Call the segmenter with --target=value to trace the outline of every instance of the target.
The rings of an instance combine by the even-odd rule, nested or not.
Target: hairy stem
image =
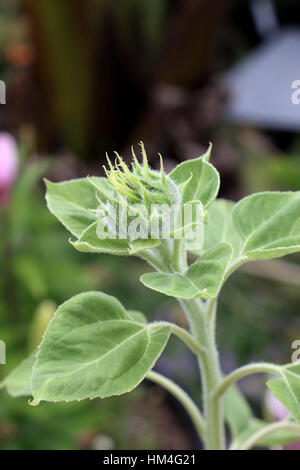
[[[201,371],[203,387],[203,398],[206,423],[206,429],[205,442],[207,450],[221,450],[225,448],[224,425],[223,410],[221,397],[216,400],[212,400],[211,395],[212,391],[219,385],[222,379],[217,348],[215,342],[215,331],[214,327],[215,317],[216,301],[208,301],[204,307],[200,300],[186,300],[180,299],[180,302],[188,317],[190,322],[193,335],[203,348],[205,352],[202,356],[198,356]]]
[[[212,395],[212,400],[218,400],[220,396],[224,394],[229,387],[239,380],[247,376],[258,373],[265,373],[280,374],[280,367],[273,364],[267,363],[254,363],[242,367],[237,369],[223,379],[221,383],[213,390]]]
[[[208,450],[221,450],[225,448],[225,439],[224,422],[222,401],[221,396],[214,400],[211,397],[213,391],[220,383],[222,379],[222,375],[220,369],[218,353],[215,341],[215,332],[216,300],[212,300],[205,303],[200,299],[195,299],[187,300],[177,298],[186,314],[190,325],[192,336],[187,333],[183,333],[184,330],[173,327],[173,333],[180,337],[197,355],[201,373],[203,387],[203,400],[206,424],[206,428],[204,438],[205,445]],[[179,272],[185,269],[186,265],[186,254],[182,240],[175,240],[172,246],[164,241],[155,251],[163,267],[166,272]],[[156,269],[161,270],[160,266],[156,265]],[[193,343],[191,337],[195,339]]]
[[[187,347],[195,354],[201,356],[201,357],[205,355],[205,348],[186,330],[173,323],[162,321],[158,321],[153,324],[152,328],[154,331],[156,327],[159,328],[163,326],[167,326],[171,328],[171,332],[187,345]]]
[[[171,393],[175,397],[177,398],[187,412],[191,418],[196,429],[200,437],[203,439],[205,432],[205,422],[199,409],[187,393],[176,384],[169,379],[155,372],[152,371],[147,374],[147,378],[152,381],[161,386]]]
[[[180,272],[186,271],[187,267],[187,262],[185,248],[185,241],[181,239],[174,239],[173,254],[173,260],[172,258],[174,268]]]
[[[294,432],[300,436],[300,425],[293,423],[285,421],[281,421],[279,422],[270,424],[261,429],[254,434],[245,442],[241,445],[236,447],[232,447],[231,450],[249,450],[259,443],[260,440],[268,435],[272,434],[273,432],[281,430],[285,430]]]
[[[146,261],[154,268],[158,271],[162,272],[165,271],[165,267],[157,255],[154,250],[145,250],[138,256],[140,257]]]

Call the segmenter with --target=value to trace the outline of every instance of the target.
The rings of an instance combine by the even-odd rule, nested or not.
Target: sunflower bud
[[[171,205],[180,203],[181,198],[179,189],[173,180],[165,174],[161,154],[160,157],[161,167],[160,172],[152,170],[149,166],[146,152],[143,143],[140,143],[143,159],[142,165],[137,159],[133,147],[132,150],[133,161],[131,170],[117,153],[114,167],[107,155],[109,168],[104,167],[107,178],[112,188],[116,193],[121,202],[125,197],[130,204],[144,204],[148,209],[151,204],[164,204]]]
[[[109,190],[105,190],[102,186],[98,186],[93,180],[89,180],[98,190],[103,198],[97,197],[100,204],[98,214],[100,221],[97,234],[102,238],[105,233],[114,238],[129,239],[133,241],[139,239],[161,239],[160,233],[151,231],[151,225],[155,221],[158,227],[168,208],[181,208],[182,199],[179,187],[164,171],[163,162],[160,154],[160,171],[152,170],[149,166],[146,152],[143,143],[140,143],[142,154],[142,162],[140,163],[136,156],[133,147],[132,151],[133,161],[130,169],[117,152],[114,165],[107,155],[108,166],[104,168]],[[174,223],[171,222],[170,233],[174,228]],[[103,231],[105,225],[109,231]],[[139,226],[137,229],[137,217]],[[163,208],[163,210],[156,209]]]

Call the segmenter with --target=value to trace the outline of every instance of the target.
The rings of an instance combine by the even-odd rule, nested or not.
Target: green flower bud
[[[105,190],[102,186],[95,184],[93,180],[89,180],[99,191],[101,198],[96,194],[97,199],[100,205],[99,217],[101,224],[101,233],[105,233],[102,229],[106,226],[110,235],[121,238],[128,238],[133,241],[139,237],[132,235],[128,235],[127,228],[134,219],[138,217],[140,231],[139,236],[144,239],[153,238],[151,234],[151,226],[155,206],[166,207],[180,207],[182,203],[182,199],[179,186],[164,172],[163,161],[160,154],[160,171],[152,170],[149,166],[146,152],[143,143],[140,143],[142,154],[142,163],[138,161],[133,148],[132,149],[133,162],[130,169],[126,164],[120,155],[115,151],[116,157],[114,165],[107,155],[108,166],[104,168],[107,179],[109,189]],[[161,220],[164,215],[160,215]],[[155,239],[161,238],[156,236]]]
[[[164,171],[162,158],[160,154],[161,168],[159,172],[151,169],[148,164],[148,158],[143,143],[140,143],[143,159],[143,163],[139,162],[132,147],[133,162],[131,170],[117,152],[114,166],[107,155],[108,164],[108,168],[104,167],[107,178],[112,190],[117,196],[113,201],[110,196],[110,201],[114,203],[121,202],[126,198],[129,204],[144,204],[148,209],[153,204],[168,204],[166,205],[180,204],[181,200],[181,196],[179,188],[176,184]],[[103,192],[102,188],[98,188],[106,198],[109,196]]]
[[[151,248],[150,240],[160,243],[161,239],[185,238],[202,223],[202,213],[197,212],[197,207],[202,205],[200,201],[190,201],[184,204],[182,195],[191,180],[191,175],[187,175],[187,180],[179,184],[169,175],[165,174],[162,157],[159,153],[160,161],[160,171],[152,170],[149,166],[146,152],[143,143],[140,143],[142,154],[142,163],[138,160],[132,148],[133,161],[130,169],[120,155],[115,151],[116,157],[114,165],[107,155],[108,166],[104,168],[107,177],[105,185],[97,185],[93,180],[89,181],[100,191],[96,196],[99,203],[97,233],[98,238],[124,239],[128,241],[131,251]]]

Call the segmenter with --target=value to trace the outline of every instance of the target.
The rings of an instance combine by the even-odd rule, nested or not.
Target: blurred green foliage
[[[300,158],[299,152],[294,154],[263,154],[249,155],[246,159],[243,168],[243,179],[248,189],[249,193],[260,191],[273,190],[287,190],[296,191],[300,190]]]

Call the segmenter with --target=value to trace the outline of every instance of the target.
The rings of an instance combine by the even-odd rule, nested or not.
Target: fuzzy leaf
[[[34,351],[13,370],[5,379],[1,384],[1,387],[4,387],[10,395],[14,397],[29,396],[31,395],[31,381],[32,369],[35,361],[36,351]]]
[[[208,161],[211,150],[211,145],[207,152],[202,156],[196,159],[186,161],[180,164],[170,173],[170,177],[179,185],[183,185],[184,189],[183,194],[183,203],[184,203],[194,200],[200,200],[206,208],[217,196],[219,190],[220,182],[219,174],[215,168]],[[187,185],[183,184],[189,181]]]
[[[161,241],[157,239],[137,239],[135,240],[130,242],[130,249],[129,253],[132,254],[140,253],[141,251],[157,247],[160,245]]]
[[[119,302],[114,298],[102,293],[89,292],[75,296],[60,307],[48,328],[40,348],[36,362],[33,369],[32,382],[32,392],[34,399],[32,404],[37,405],[41,401],[68,401],[116,395],[128,392],[138,385],[153,366],[163,350],[170,334],[170,328],[153,324],[145,324],[134,321]]]
[[[243,199],[237,204],[233,210],[233,219],[234,225],[243,241],[241,256],[250,259],[263,259],[280,257],[300,250],[300,192],[270,192],[268,193],[260,193],[249,196]]]
[[[183,273],[147,273],[141,276],[140,280],[146,286],[152,289],[170,296],[181,298],[189,299],[197,297],[208,298],[215,298],[220,290],[223,281],[227,266],[231,258],[232,250],[230,246],[226,244],[221,244],[207,252],[195,262]]]
[[[224,397],[224,412],[226,420],[229,425],[235,446],[240,446],[245,442],[256,432],[268,425],[269,423],[263,420],[256,419],[253,415],[251,409],[246,400],[236,386],[233,386],[229,388]],[[268,447],[278,445],[287,445],[299,439],[299,435],[293,431],[287,430],[277,430],[263,437],[256,445],[259,446]]]
[[[93,185],[89,182],[87,178],[82,178],[60,183],[55,183],[45,180],[47,189],[46,197],[48,208],[73,235],[79,237],[86,228],[96,221],[96,211],[99,205],[95,195],[97,191]],[[90,179],[96,184],[103,187],[107,191],[112,192],[105,178],[100,178],[94,177]],[[98,192],[98,196],[103,199],[102,195]]]
[[[272,433],[268,434],[260,439],[257,443],[255,447],[268,447],[282,445],[287,445],[299,440],[299,434],[293,431],[289,430],[282,429],[282,430],[273,431]],[[240,447],[254,434],[270,424],[270,423],[265,421],[254,418],[252,418],[249,422],[247,427],[241,434],[236,437],[234,441],[236,446]]]
[[[147,320],[144,314],[138,311],[132,310],[128,310],[127,312],[130,318],[134,321],[141,323],[147,323]]]
[[[125,255],[129,254],[130,247],[128,241],[128,240],[115,238],[117,239],[108,238],[104,239],[99,238],[97,234],[97,228],[99,221],[97,221],[90,225],[82,234],[77,241],[70,240],[70,242],[78,251],[90,253],[108,253],[116,255]]]
[[[300,363],[294,363],[286,366],[281,367],[281,374],[282,378],[278,378],[270,380],[267,384],[270,389],[278,400],[284,405],[298,423],[300,423]]]
[[[252,412],[250,407],[246,400],[242,394],[236,386],[231,386],[227,391],[224,396],[224,412],[225,418],[230,428],[231,433],[233,438],[239,436],[242,432],[246,430],[252,417]]]
[[[223,199],[218,199],[212,203],[208,210],[208,221],[204,228],[204,244],[202,249],[198,250],[193,250],[193,252],[199,255],[221,243],[226,243],[231,245],[233,249],[233,254],[232,261],[239,256],[241,249],[241,238],[233,226],[232,217],[232,211],[235,205],[234,202]]]
[[[300,192],[269,192],[256,194],[244,198],[236,204],[223,200],[216,200],[208,210],[208,222],[204,229],[204,248],[192,251],[199,255],[207,250],[224,241],[233,247],[233,255],[228,270],[248,261],[280,257],[300,250]]]

